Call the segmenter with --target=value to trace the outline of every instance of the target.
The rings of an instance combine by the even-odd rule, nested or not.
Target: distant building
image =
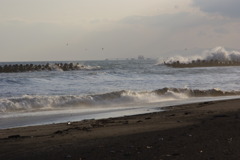
[[[140,55],[138,56],[138,60],[144,60],[145,59],[144,56]]]

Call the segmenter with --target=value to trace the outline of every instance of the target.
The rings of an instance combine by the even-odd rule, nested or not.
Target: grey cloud
[[[223,28],[219,27],[221,28],[215,28],[214,31],[219,34],[228,34],[229,32],[227,29]]]
[[[239,10],[240,5],[240,1],[238,0],[193,0],[193,5],[200,8],[200,10],[201,10],[208,13],[216,13],[226,17],[239,18],[240,18],[240,8]]]
[[[140,24],[147,25],[156,26],[164,28],[167,26],[170,27],[186,27],[190,25],[198,25],[199,22],[193,20],[195,18],[188,13],[182,12],[184,13],[170,14],[166,14],[154,16],[136,16],[126,17],[126,18],[122,20],[122,22],[130,24]],[[187,22],[191,22],[191,24],[189,23],[185,23]]]
[[[176,29],[177,30],[186,29],[196,27],[198,27],[202,25],[210,25],[217,26],[222,25],[229,22],[229,20],[224,20],[213,19],[209,19],[205,17],[197,15],[194,15],[190,13],[184,12],[180,12],[182,13],[170,14],[166,14],[154,16],[135,16],[127,17],[121,21],[121,22],[129,24],[140,24],[144,25],[153,26],[169,30],[169,29],[172,30]]]

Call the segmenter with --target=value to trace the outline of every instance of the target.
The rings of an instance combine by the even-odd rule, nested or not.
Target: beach
[[[174,1],[59,1],[22,1],[13,0],[0,2],[1,13],[0,26],[1,55],[0,64],[0,160],[236,160],[240,159],[240,53],[239,40],[240,11],[238,8],[240,1],[221,2],[196,0]]]
[[[6,129],[0,130],[0,159],[16,160],[45,159],[59,159],[83,160],[100,159],[159,159],[157,160],[175,159],[239,159],[240,155],[239,146],[240,148],[240,99],[234,99],[230,100],[225,100],[195,103],[168,107],[163,112],[159,112],[115,118],[110,118],[97,120],[93,119],[76,122],[34,126]]]

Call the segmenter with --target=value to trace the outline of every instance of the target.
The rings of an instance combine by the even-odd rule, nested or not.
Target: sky
[[[171,55],[178,54],[186,55],[197,54],[201,51],[219,46],[239,50],[240,34],[240,11],[237,7],[240,6],[240,0],[137,0],[51,0],[0,0],[0,61],[42,61],[65,60],[97,60],[123,58],[135,58],[139,55],[151,58],[156,58],[167,57]]]

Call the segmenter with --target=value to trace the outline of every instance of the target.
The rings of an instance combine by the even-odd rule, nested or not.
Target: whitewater
[[[45,124],[74,121],[86,119],[99,118],[105,118],[161,111],[163,107],[181,104],[222,99],[229,99],[239,97],[240,93],[240,67],[236,66],[224,67],[183,68],[172,68],[159,63],[159,61],[150,59],[142,60],[135,60],[114,60],[92,61],[83,61],[71,62],[83,66],[77,70],[65,71],[59,69],[48,71],[49,70],[12,73],[0,73],[0,128],[6,128]],[[45,64],[45,62],[27,62],[25,63]],[[57,62],[47,62],[53,65]],[[2,66],[10,63],[0,63]],[[21,63],[11,62],[12,65]]]

